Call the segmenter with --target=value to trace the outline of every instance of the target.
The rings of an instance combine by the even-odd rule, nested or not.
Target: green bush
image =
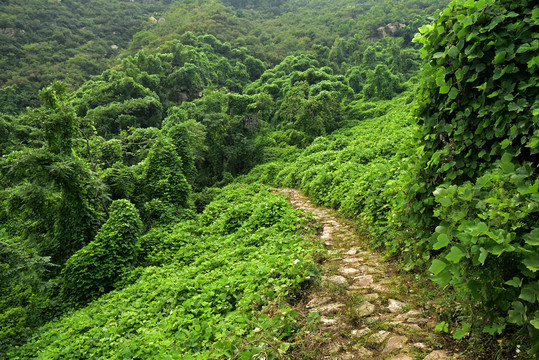
[[[512,328],[531,352],[539,351],[539,318],[537,273],[539,269],[537,250],[538,199],[537,190],[539,103],[537,52],[539,41],[536,25],[539,17],[539,10],[534,2],[525,0],[488,0],[472,1],[456,0],[444,9],[434,23],[424,26],[416,40],[423,44],[422,52],[425,57],[417,118],[417,158],[415,170],[410,172],[406,213],[408,226],[415,226],[417,238],[425,239],[413,245],[415,256],[425,258],[435,257],[429,269],[434,275],[433,279],[442,285],[451,284],[462,303],[461,327],[453,332],[454,337],[460,339],[469,331],[502,334],[506,327]]]
[[[208,206],[200,219],[190,223],[181,223],[169,228],[156,228],[141,238],[142,248],[150,262],[156,265],[140,271],[138,279],[132,284],[103,296],[86,307],[47,324],[34,338],[22,347],[11,349],[8,358],[77,359],[82,357],[119,359],[130,358],[231,358],[236,354],[249,359],[258,354],[274,356],[282,355],[289,345],[289,340],[299,328],[295,321],[297,314],[289,304],[297,301],[296,297],[309,278],[318,274],[311,255],[316,248],[304,236],[312,230],[299,226],[303,222],[285,200],[258,185],[233,184],[223,189],[222,193]],[[227,234],[221,232],[221,219],[230,219],[230,215],[220,210],[244,206],[254,209],[249,224]],[[90,277],[97,269],[88,267]],[[264,314],[263,309],[279,316]],[[125,200],[115,204],[128,205]],[[266,215],[266,207],[273,210]],[[112,225],[113,221],[108,221],[104,226]],[[124,218],[124,223],[129,223],[130,219]]]
[[[500,168],[487,172],[474,182],[467,182],[461,185],[442,185],[434,192],[436,203],[435,216],[441,220],[431,241],[432,249],[443,252],[431,265],[430,270],[434,275],[432,279],[443,287],[450,283],[467,302],[466,309],[474,312],[473,316],[463,317],[464,326],[472,321],[475,328],[491,334],[500,334],[512,324],[528,330],[533,351],[539,350],[539,284],[536,274],[539,269],[538,247],[539,243],[539,181],[529,166],[509,171]]]
[[[115,288],[114,284],[121,275],[131,270],[136,264],[139,249],[138,238],[142,227],[138,211],[128,200],[117,200],[110,206],[110,217],[97,234],[95,240],[70,257],[61,273],[63,294],[68,302],[78,305],[82,305]]]

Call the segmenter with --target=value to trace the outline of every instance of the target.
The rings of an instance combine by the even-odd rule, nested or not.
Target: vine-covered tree
[[[76,305],[82,305],[113,289],[115,284],[121,276],[133,269],[136,264],[139,248],[138,239],[142,229],[142,225],[138,211],[128,200],[121,199],[112,203],[110,210],[110,217],[101,228],[93,241],[75,253],[67,262],[61,273],[63,294],[67,301]]]

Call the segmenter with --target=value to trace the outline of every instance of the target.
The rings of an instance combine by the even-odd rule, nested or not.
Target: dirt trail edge
[[[322,227],[320,239],[328,250],[329,254],[323,265],[322,281],[308,294],[304,306],[306,312],[320,314],[320,321],[317,329],[310,332],[299,340],[304,346],[300,358],[335,359],[447,360],[459,358],[458,354],[442,349],[434,329],[437,322],[427,316],[423,308],[413,308],[406,300],[409,296],[408,291],[400,282],[394,269],[388,263],[383,263],[379,255],[362,249],[361,243],[351,226],[338,221],[334,210],[315,206],[309,199],[298,191],[293,189],[275,189],[275,192],[285,195],[294,206],[312,214]]]

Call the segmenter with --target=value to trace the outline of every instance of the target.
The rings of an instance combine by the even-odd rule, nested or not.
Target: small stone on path
[[[359,272],[359,270],[354,268],[342,268],[338,270],[340,271],[339,272],[345,275],[355,274],[355,273]]]
[[[388,301],[389,305],[388,306],[388,310],[392,313],[397,313],[402,311],[402,309],[407,305],[404,303],[393,299],[389,299]]]
[[[332,314],[337,312],[340,308],[344,307],[344,304],[340,303],[331,303],[333,304],[328,304],[314,309],[318,312],[322,314]]]
[[[389,360],[414,360],[413,358],[406,354],[400,354],[390,358]]]
[[[374,313],[374,312],[376,308],[373,304],[367,301],[363,301],[365,302],[360,303],[356,309],[357,315],[361,317],[366,317]]]
[[[327,281],[337,284],[346,284],[347,282],[345,277],[339,275],[335,275],[327,278]]]
[[[399,350],[403,348],[408,339],[404,336],[393,336],[388,339],[388,340],[384,349],[382,352],[385,353],[390,353],[396,350]]]
[[[346,255],[355,255],[357,253],[357,249],[353,248],[351,249],[344,254]]]
[[[373,284],[373,279],[372,275],[366,275],[362,276],[355,278],[356,281],[359,286],[366,287],[372,284]]]
[[[451,358],[447,352],[443,350],[436,350],[432,352],[425,357],[424,360],[446,360]]]
[[[369,342],[370,342],[377,345],[381,345],[390,334],[390,332],[382,330],[377,333],[371,336],[369,340]]]

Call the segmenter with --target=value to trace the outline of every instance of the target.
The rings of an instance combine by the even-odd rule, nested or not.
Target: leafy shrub
[[[442,285],[450,283],[465,303],[461,329],[454,330],[454,337],[461,338],[470,330],[501,334],[509,324],[514,324],[532,353],[539,351],[539,325],[537,272],[539,268],[537,252],[537,187],[539,106],[537,80],[537,62],[538,34],[535,27],[539,16],[538,7],[531,1],[456,0],[451,3],[434,23],[423,27],[416,38],[422,45],[425,58],[417,121],[419,127],[416,168],[409,180],[407,218],[419,231],[417,237],[429,240],[416,243],[414,254],[424,257],[436,256],[430,267],[434,280]]]
[[[12,348],[9,358],[76,359],[83,357],[120,359],[125,358],[163,358],[179,356],[197,358],[231,358],[235,355],[251,358],[257,354],[283,354],[288,344],[287,340],[298,330],[294,320],[297,315],[286,302],[295,301],[296,294],[306,282],[307,278],[318,273],[311,256],[315,248],[303,235],[310,229],[296,227],[302,221],[286,201],[258,185],[233,184],[223,189],[222,193],[208,206],[199,220],[188,224],[182,223],[170,228],[153,229],[141,239],[143,250],[148,254],[148,259],[161,267],[151,266],[143,270],[134,284],[108,294],[80,310],[46,325],[35,338],[20,348]],[[250,231],[241,228],[225,236],[216,224],[226,217],[219,209],[233,208],[241,205],[255,209],[257,215],[250,220]],[[266,206],[276,210],[265,215]]]
[[[528,329],[534,351],[539,350],[537,343],[539,336],[539,284],[535,274],[539,269],[539,257],[537,253],[539,242],[539,229],[537,225],[539,221],[539,182],[530,167],[522,167],[514,171],[498,169],[488,172],[474,182],[467,182],[462,185],[442,185],[434,193],[437,204],[435,214],[441,221],[431,241],[433,249],[443,253],[433,261],[430,270],[434,275],[433,280],[442,286],[450,283],[468,302],[467,307],[474,310],[473,325],[492,335],[502,333],[506,326],[514,324]],[[471,321],[465,317],[464,323]]]
[[[61,274],[62,280],[62,288],[64,295],[69,302],[82,305],[113,289],[115,281],[123,274],[135,266],[139,249],[138,238],[142,227],[137,209],[128,200],[117,200],[110,206],[110,217],[97,234],[95,240],[75,253],[67,262]]]
[[[43,280],[45,274],[54,267],[48,258],[40,257],[25,251],[7,238],[3,229],[0,229],[0,291],[1,295],[0,300],[0,358],[6,358],[5,350],[8,346],[21,345],[36,327],[40,326],[47,320],[44,314],[50,304],[49,294],[50,284]]]
[[[176,148],[168,138],[163,137],[156,142],[152,147],[146,161],[146,166],[144,169],[144,184],[147,190],[149,199],[157,198],[174,206],[186,207],[188,198],[190,193],[190,187],[182,171],[183,169],[182,160],[177,153]]]

